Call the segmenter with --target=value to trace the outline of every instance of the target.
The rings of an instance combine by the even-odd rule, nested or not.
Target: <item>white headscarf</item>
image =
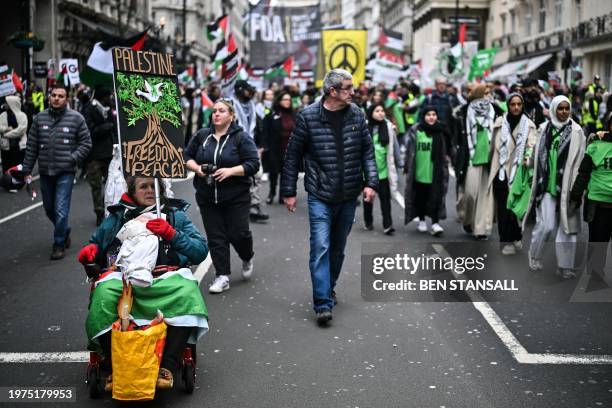
[[[566,96],[562,95],[558,95],[551,101],[550,108],[550,118],[553,125],[556,129],[560,129],[570,121],[571,115],[567,117],[569,118],[562,122],[558,119],[557,114],[557,108],[561,102],[567,102],[571,111],[571,102]]]

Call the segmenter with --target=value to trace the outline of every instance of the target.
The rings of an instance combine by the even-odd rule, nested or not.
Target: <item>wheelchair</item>
[[[104,391],[105,385],[105,380],[103,375],[104,367],[110,367],[112,362],[106,362],[104,356],[97,352],[90,352],[86,373],[86,383],[89,395],[91,399],[96,399],[100,397]],[[195,388],[197,359],[196,344],[187,344],[182,354],[180,373],[185,393],[192,394]],[[84,267],[91,283],[90,292],[93,292],[96,282],[104,276],[104,275],[97,264],[89,264]]]

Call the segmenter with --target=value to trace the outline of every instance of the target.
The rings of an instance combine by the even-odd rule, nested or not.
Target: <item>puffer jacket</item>
[[[10,141],[15,139],[18,140],[20,150],[26,149],[27,131],[28,122],[27,115],[21,111],[21,102],[19,96],[13,95],[6,96],[6,103],[15,116],[17,121],[18,127],[13,129],[8,124],[7,112],[0,113],[0,149],[6,151],[10,149]]]
[[[66,108],[59,110],[48,108],[34,117],[28,136],[26,152],[24,162],[24,172],[31,173],[37,158],[40,175],[54,176],[64,173],[75,173],[77,166],[83,163],[87,157],[92,145],[89,131],[85,119],[76,111]]]
[[[306,191],[323,201],[332,204],[354,199],[359,195],[364,186],[378,190],[378,179],[372,140],[370,136],[364,114],[356,105],[351,104],[345,113],[342,134],[343,143],[341,156],[337,156],[336,143],[333,131],[323,109],[323,99],[308,106],[297,115],[296,125],[288,144],[281,181],[281,197],[296,197],[296,185],[300,164],[303,158],[306,175],[304,181]],[[341,175],[340,169],[344,170]]]

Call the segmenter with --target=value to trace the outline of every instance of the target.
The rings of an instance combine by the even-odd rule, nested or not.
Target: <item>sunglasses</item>
[[[226,98],[221,98],[217,99],[217,102],[220,102],[228,104],[232,106],[234,105],[234,103],[232,99]]]

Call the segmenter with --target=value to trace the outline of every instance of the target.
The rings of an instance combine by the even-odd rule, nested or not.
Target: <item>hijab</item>
[[[374,119],[373,114],[375,109],[379,106],[384,109],[384,105],[381,103],[373,103],[368,109],[367,116],[369,131],[372,138],[374,134],[374,128],[378,127],[379,142],[382,146],[386,146],[389,144],[389,140],[388,127],[385,118],[381,121]]]
[[[550,118],[553,126],[558,130],[564,127],[570,121],[571,115],[563,122],[558,119],[557,114],[557,109],[561,102],[567,102],[571,111],[571,102],[567,97],[563,95],[559,95],[554,98],[551,102],[550,107]]]

